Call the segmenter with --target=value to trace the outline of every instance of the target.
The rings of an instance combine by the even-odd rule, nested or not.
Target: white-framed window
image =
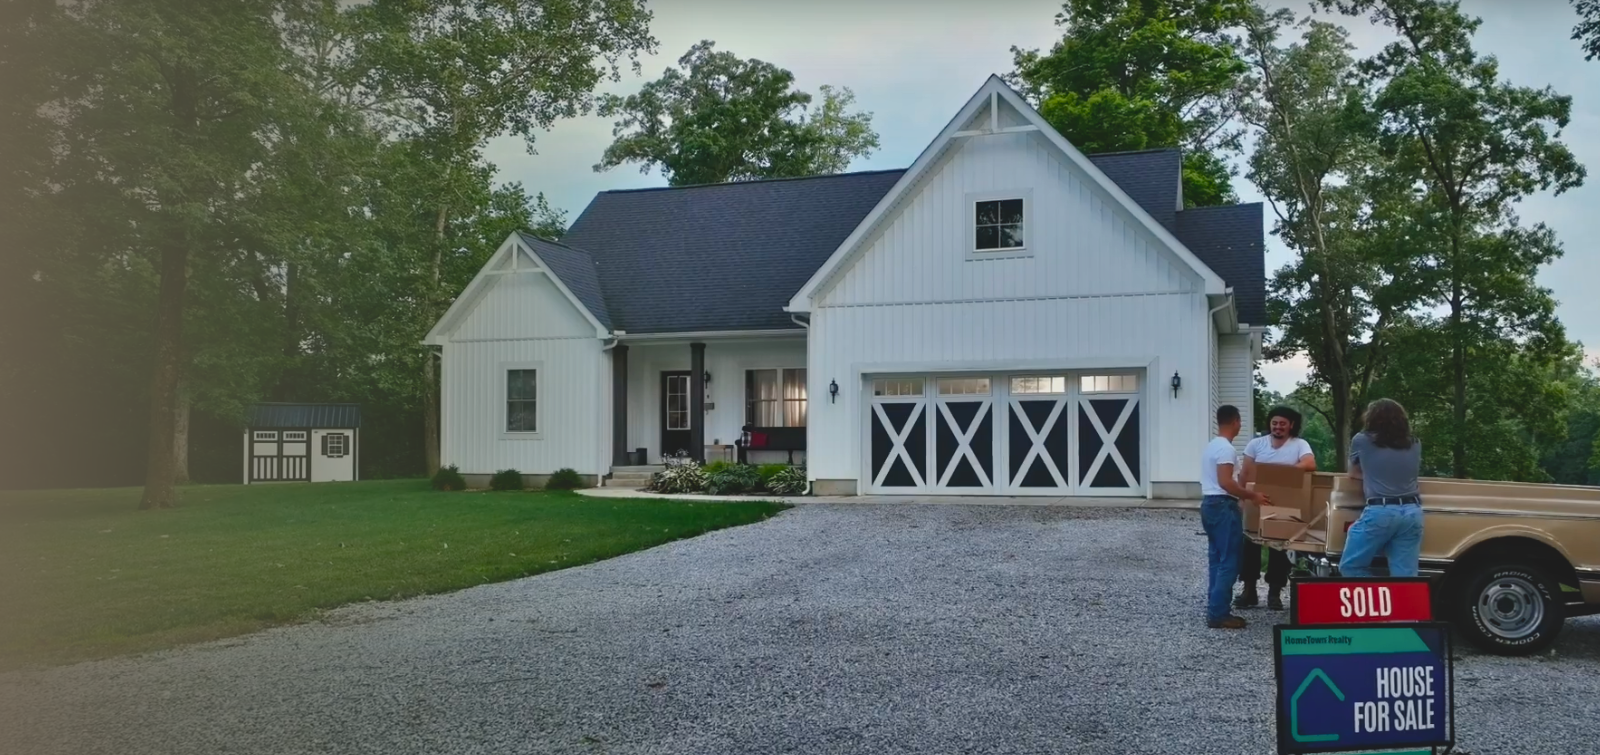
[[[537,367],[529,365],[515,365],[504,368],[505,422],[503,431],[509,434],[536,434],[538,430],[538,403],[539,371]]]
[[[991,391],[991,380],[985,376],[978,378],[939,378],[937,382],[938,395],[945,396],[974,395],[989,395]]]
[[[341,458],[348,453],[348,436],[342,433],[329,433],[322,436],[322,456],[330,458]]]
[[[278,437],[278,433],[275,431],[253,431],[253,440],[260,441],[275,441]]]
[[[307,433],[304,431],[285,431],[283,434],[283,440],[288,441],[303,441],[307,440]]]
[[[746,406],[745,423],[757,427],[806,427],[808,416],[807,370],[803,368],[765,369],[746,370]]]
[[[1083,393],[1126,393],[1137,392],[1139,388],[1138,375],[1084,375],[1079,378],[1080,383],[1079,390]]]
[[[1024,223],[1025,204],[1021,196],[1016,198],[979,200],[974,203],[974,250],[978,252],[1014,251],[1026,248]]]
[[[881,378],[873,380],[873,395],[879,397],[919,397],[923,395],[924,386],[922,378]]]
[[[1014,395],[1049,394],[1066,394],[1068,383],[1067,377],[1063,375],[1052,375],[1050,376],[1017,376],[1010,378],[1010,393]]]

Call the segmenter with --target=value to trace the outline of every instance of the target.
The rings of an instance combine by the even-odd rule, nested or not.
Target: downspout
[[[796,314],[791,314],[791,321],[805,329],[809,329],[809,321],[801,321]]]
[[[604,338],[609,338],[610,342],[602,346],[602,352],[610,351],[617,345],[620,339],[620,336],[625,335],[626,332],[622,330],[613,330],[608,336],[604,336]]]
[[[1214,317],[1215,314],[1223,309],[1233,305],[1234,299],[1233,289],[1230,287],[1225,290],[1224,294],[1226,298],[1223,303],[1211,309],[1208,313],[1208,320]]]

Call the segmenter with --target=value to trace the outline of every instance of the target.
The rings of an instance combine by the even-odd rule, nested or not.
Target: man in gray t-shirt
[[[1390,498],[1419,495],[1418,477],[1421,450],[1420,441],[1413,439],[1409,449],[1397,449],[1378,446],[1370,434],[1363,432],[1355,435],[1350,442],[1350,460],[1353,465],[1359,465],[1365,498]]]

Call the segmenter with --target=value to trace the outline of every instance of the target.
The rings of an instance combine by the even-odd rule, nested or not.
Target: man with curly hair
[[[1313,472],[1317,467],[1310,444],[1300,437],[1303,422],[1300,413],[1286,406],[1273,407],[1268,416],[1269,433],[1251,440],[1244,449],[1240,483],[1247,485],[1255,480],[1256,464],[1266,464],[1292,466]],[[1233,608],[1248,608],[1258,606],[1257,582],[1261,575],[1260,560],[1264,548],[1268,558],[1266,578],[1268,590],[1268,606],[1270,610],[1283,610],[1282,592],[1288,581],[1291,568],[1288,556],[1282,551],[1260,546],[1243,538],[1239,556],[1239,575],[1243,588],[1233,603]]]

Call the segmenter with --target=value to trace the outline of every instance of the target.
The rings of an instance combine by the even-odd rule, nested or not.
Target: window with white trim
[[[322,455],[329,458],[342,458],[347,452],[347,436],[342,433],[330,433],[322,436]]]
[[[806,381],[808,372],[804,368],[746,370],[746,403],[745,424],[757,427],[805,427],[807,423],[808,399]]]
[[[508,369],[506,373],[506,432],[517,433],[537,433],[537,369]]]
[[[1010,379],[1010,393],[1014,395],[1047,394],[1059,394],[1066,393],[1068,383],[1065,375],[1055,375],[1053,376],[1015,376]]]
[[[288,441],[305,441],[307,438],[307,433],[304,431],[285,431],[283,434],[283,440]]]
[[[990,378],[940,378],[937,382],[939,395],[945,396],[958,395],[989,395],[991,391]]]
[[[974,249],[979,252],[1019,250],[1025,248],[1024,223],[1024,198],[988,199],[974,202]]]
[[[253,439],[257,441],[277,441],[278,435],[276,431],[253,431]]]
[[[1082,375],[1080,379],[1080,393],[1128,393],[1135,392],[1139,389],[1138,377],[1134,375]]]
[[[888,378],[874,380],[873,395],[879,397],[919,397],[923,395],[923,381],[918,378]]]

